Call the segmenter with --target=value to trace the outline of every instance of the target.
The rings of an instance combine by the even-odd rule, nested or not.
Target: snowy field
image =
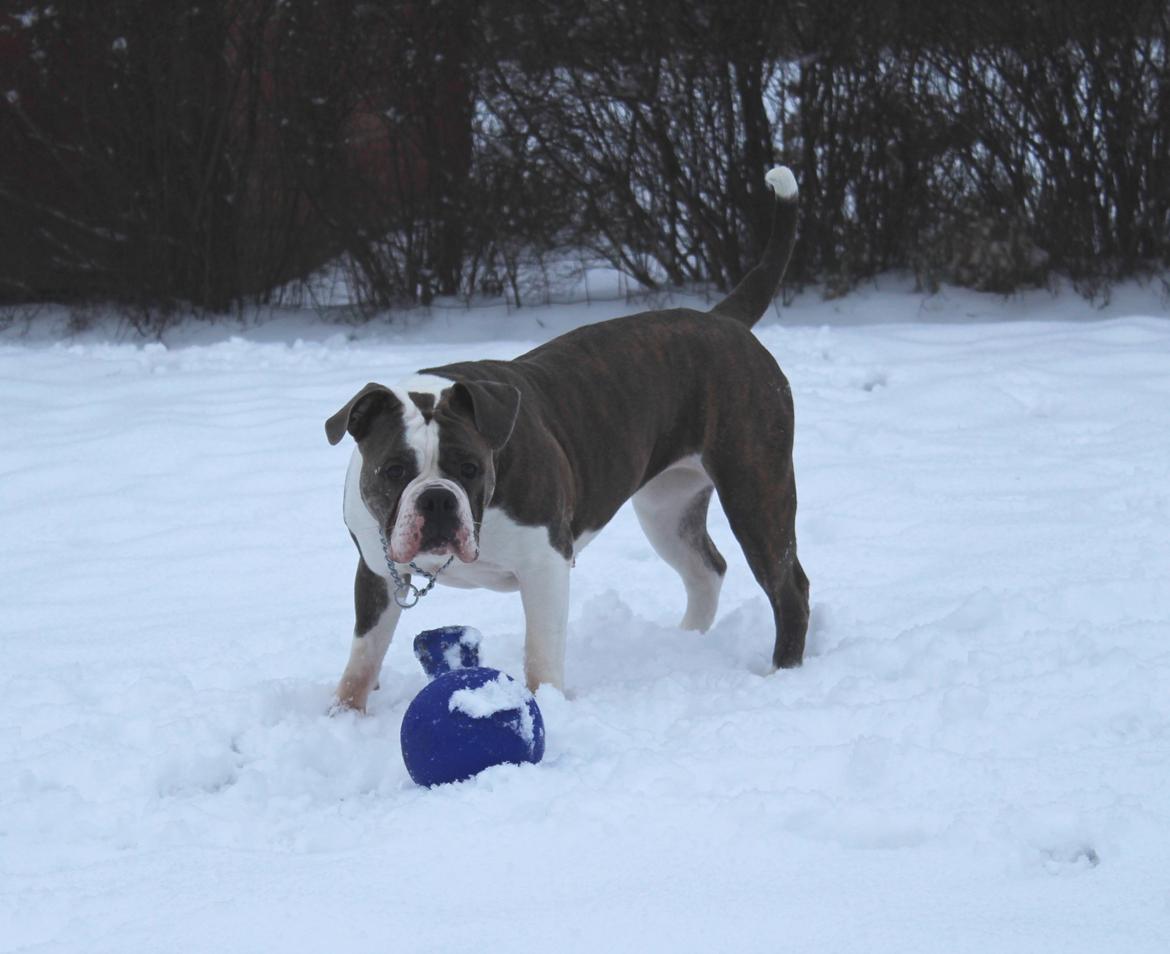
[[[1102,311],[1073,296],[1002,299],[953,292],[925,299],[894,287],[828,303],[808,296],[758,329],[796,393],[800,555],[812,582],[813,621],[804,667],[768,676],[771,615],[716,507],[711,532],[730,565],[717,624],[704,636],[678,631],[683,588],[647,545],[628,506],[583,554],[573,575],[567,698],[541,690],[548,754],[539,766],[496,768],[469,782],[425,791],[408,780],[397,739],[405,706],[426,681],[408,645],[414,631],[456,621],[482,629],[484,662],[519,675],[523,624],[518,597],[438,588],[404,618],[367,717],[325,714],[349,647],[354,552],[339,513],[349,447],[329,447],[321,425],[360,385],[454,359],[512,356],[566,328],[633,309],[620,305],[441,314],[405,330],[347,329],[288,318],[253,327],[183,328],[148,344],[111,325],[60,343],[12,328],[0,338],[0,952],[654,952],[1167,952],[1170,943],[1170,317],[1156,292],[1129,287]]]

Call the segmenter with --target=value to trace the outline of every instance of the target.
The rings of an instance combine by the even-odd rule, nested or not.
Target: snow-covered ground
[[[61,343],[11,330],[0,339],[0,944],[2,952],[644,951],[959,952],[1167,952],[1170,937],[1170,319],[1156,292],[1125,288],[1104,311],[1068,295],[999,299],[953,292],[927,299],[893,287],[827,303],[808,296],[759,327],[796,392],[800,554],[812,581],[813,620],[805,666],[769,676],[770,613],[719,513],[711,530],[730,565],[717,624],[706,636],[678,631],[683,589],[647,545],[627,507],[581,557],[574,575],[567,673],[571,699],[541,690],[548,751],[540,766],[494,768],[471,782],[426,791],[407,778],[397,737],[405,706],[426,681],[408,646],[418,629],[460,621],[482,629],[484,663],[520,673],[522,617],[516,596],[438,589],[405,617],[367,716],[325,714],[349,644],[354,553],[339,513],[348,448],[327,445],[321,423],[361,385],[450,359],[513,356],[563,328],[629,310],[620,305],[443,314],[405,330],[354,329],[283,319],[252,328],[179,329],[153,344],[105,328]]]

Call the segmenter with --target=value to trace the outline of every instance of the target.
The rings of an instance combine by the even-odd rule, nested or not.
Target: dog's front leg
[[[549,554],[518,574],[526,625],[525,648],[525,672],[527,687],[534,692],[543,683],[564,691],[565,649],[568,613],[570,565],[561,555],[550,549]]]
[[[369,694],[375,686],[383,661],[402,611],[396,601],[392,599],[387,581],[371,571],[360,557],[354,587],[355,609],[355,627],[349,660],[336,691],[336,707],[353,709],[364,713]]]

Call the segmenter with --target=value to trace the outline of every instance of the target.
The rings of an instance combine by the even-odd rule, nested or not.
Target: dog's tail
[[[750,270],[728,296],[711,309],[711,313],[731,318],[749,326],[754,325],[767,310],[784,275],[795,243],[798,197],[797,181],[791,170],[784,166],[777,166],[770,170],[764,178],[774,194],[774,209],[770,236],[760,262]]]

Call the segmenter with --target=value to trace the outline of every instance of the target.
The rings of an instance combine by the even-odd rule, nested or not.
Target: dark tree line
[[[580,248],[609,261],[644,285],[731,285],[751,265],[766,235],[763,171],[776,159],[793,166],[801,183],[803,218],[793,276],[841,291],[884,269],[912,269],[927,286],[946,281],[1004,292],[1068,273],[1086,290],[1170,265],[1170,3],[989,0],[977,5],[905,0],[693,0],[557,2],[553,0],[214,0],[192,5],[139,0],[0,1],[0,301],[112,301],[149,310],[188,305],[213,312],[311,290],[310,276],[344,267],[362,305],[381,307],[446,295],[521,294],[521,278],[545,257]]]

